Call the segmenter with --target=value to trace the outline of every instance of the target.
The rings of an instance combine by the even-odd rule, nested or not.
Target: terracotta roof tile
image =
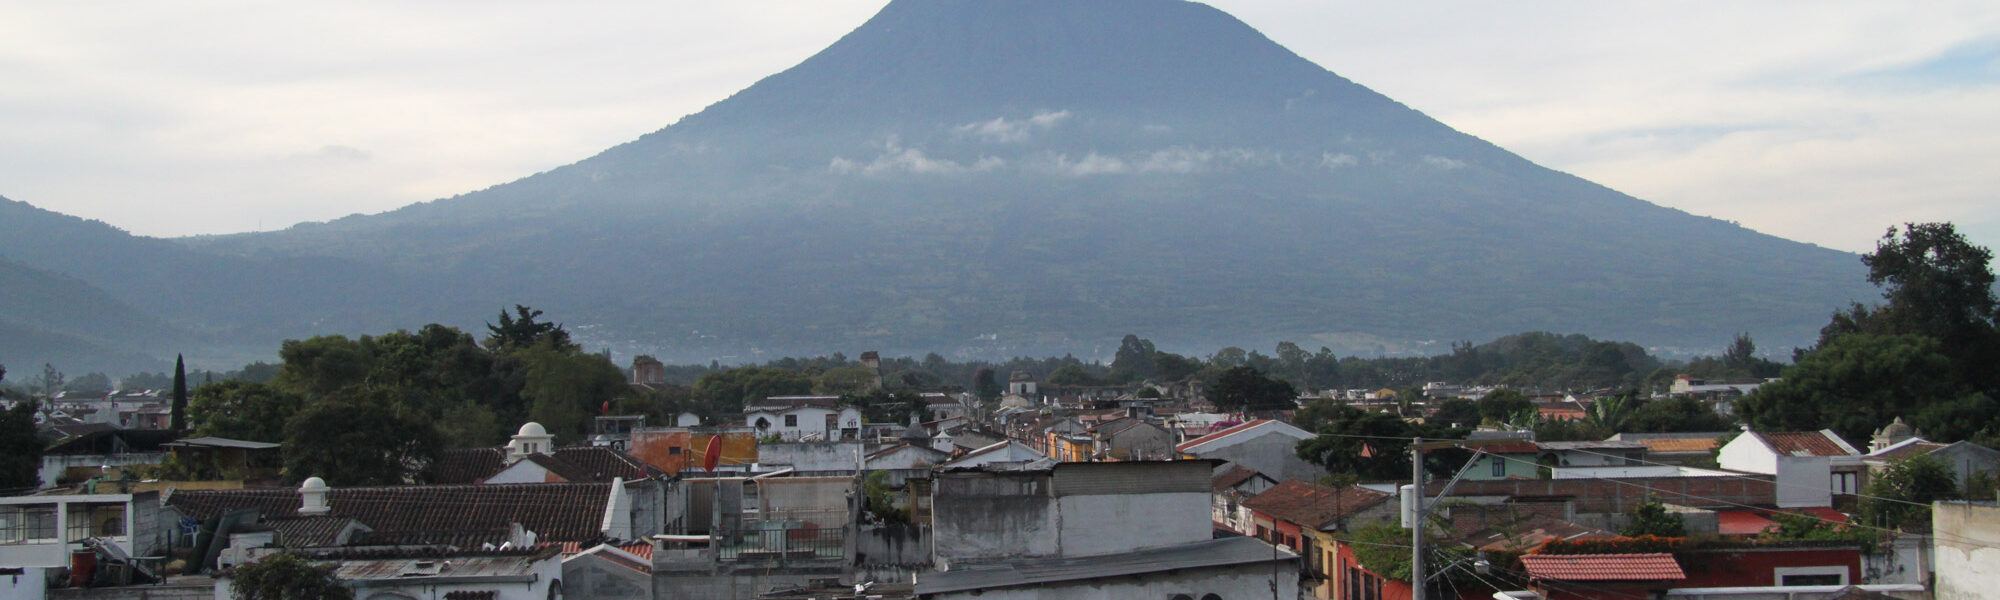
[[[1239,466],[1212,479],[1213,491],[1220,493],[1234,487],[1259,475],[1255,470]]]
[[[1391,494],[1354,486],[1331,488],[1296,480],[1286,481],[1243,502],[1243,506],[1263,515],[1315,529],[1319,529],[1334,521],[1377,505],[1392,498]]]
[[[1648,553],[1642,554],[1542,555],[1534,554],[1521,556],[1524,569],[1535,579],[1566,581],[1675,581],[1685,579],[1685,574],[1670,553]]]
[[[1827,432],[1762,432],[1756,433],[1779,454],[1791,456],[1848,456],[1853,454],[1839,442],[1830,438]]]
[[[493,475],[507,466],[504,448],[466,448],[444,450],[426,471],[426,479],[435,484],[473,484]]]
[[[1645,446],[1649,452],[1703,452],[1713,450],[1719,446],[1719,440],[1714,438],[1664,438],[1662,439],[1648,439],[1634,440],[1638,443]]]
[[[544,483],[489,485],[427,485],[384,487],[333,488],[329,494],[330,516],[355,519],[373,530],[365,535],[369,543],[449,544],[467,546],[505,541],[509,523],[518,523],[547,542],[597,540],[612,485],[603,483]],[[207,519],[234,509],[259,509],[266,520],[296,518],[301,499],[297,489],[247,489],[243,490],[181,490],[169,497],[166,503],[188,517]]]

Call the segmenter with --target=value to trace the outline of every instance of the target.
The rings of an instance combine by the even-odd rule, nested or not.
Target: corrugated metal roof
[[[957,566],[948,571],[919,575],[916,591],[919,595],[1121,577],[1181,569],[1256,564],[1299,560],[1297,555],[1253,538],[1234,537],[1107,555],[1012,561],[1006,563]]]
[[[1640,554],[1538,555],[1523,555],[1521,559],[1524,567],[1531,577],[1538,579],[1565,581],[1671,581],[1685,579],[1685,574],[1670,553],[1646,553]]]

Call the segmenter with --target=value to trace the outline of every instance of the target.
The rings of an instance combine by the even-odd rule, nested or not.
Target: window
[[[1496,456],[1489,458],[1491,465],[1491,475],[1494,477],[1506,477],[1506,461],[1500,457]]]
[[[1837,566],[1824,566],[1822,567],[1781,567],[1773,569],[1778,586],[1822,586],[1847,585],[1848,568]]]
[[[1831,483],[1830,488],[1834,493],[1841,494],[1853,494],[1858,491],[1857,474],[1853,472],[1836,472],[1831,474]]]
[[[0,507],[0,544],[51,543],[56,542],[57,532],[57,519],[55,505],[10,505]]]
[[[789,428],[798,426],[798,419],[796,414],[788,414],[784,416],[784,425]]]

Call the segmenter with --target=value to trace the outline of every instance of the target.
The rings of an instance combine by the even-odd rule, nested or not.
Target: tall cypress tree
[[[182,356],[177,354],[173,385],[173,397],[172,397],[170,430],[177,432],[185,431],[187,425],[186,418],[186,411],[188,399],[184,360]]]

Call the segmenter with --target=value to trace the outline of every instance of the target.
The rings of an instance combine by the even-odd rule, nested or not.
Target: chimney
[[[301,500],[301,506],[298,511],[299,516],[323,516],[330,513],[330,506],[328,502],[329,489],[324,480],[318,477],[310,477],[302,483],[300,490]]]

